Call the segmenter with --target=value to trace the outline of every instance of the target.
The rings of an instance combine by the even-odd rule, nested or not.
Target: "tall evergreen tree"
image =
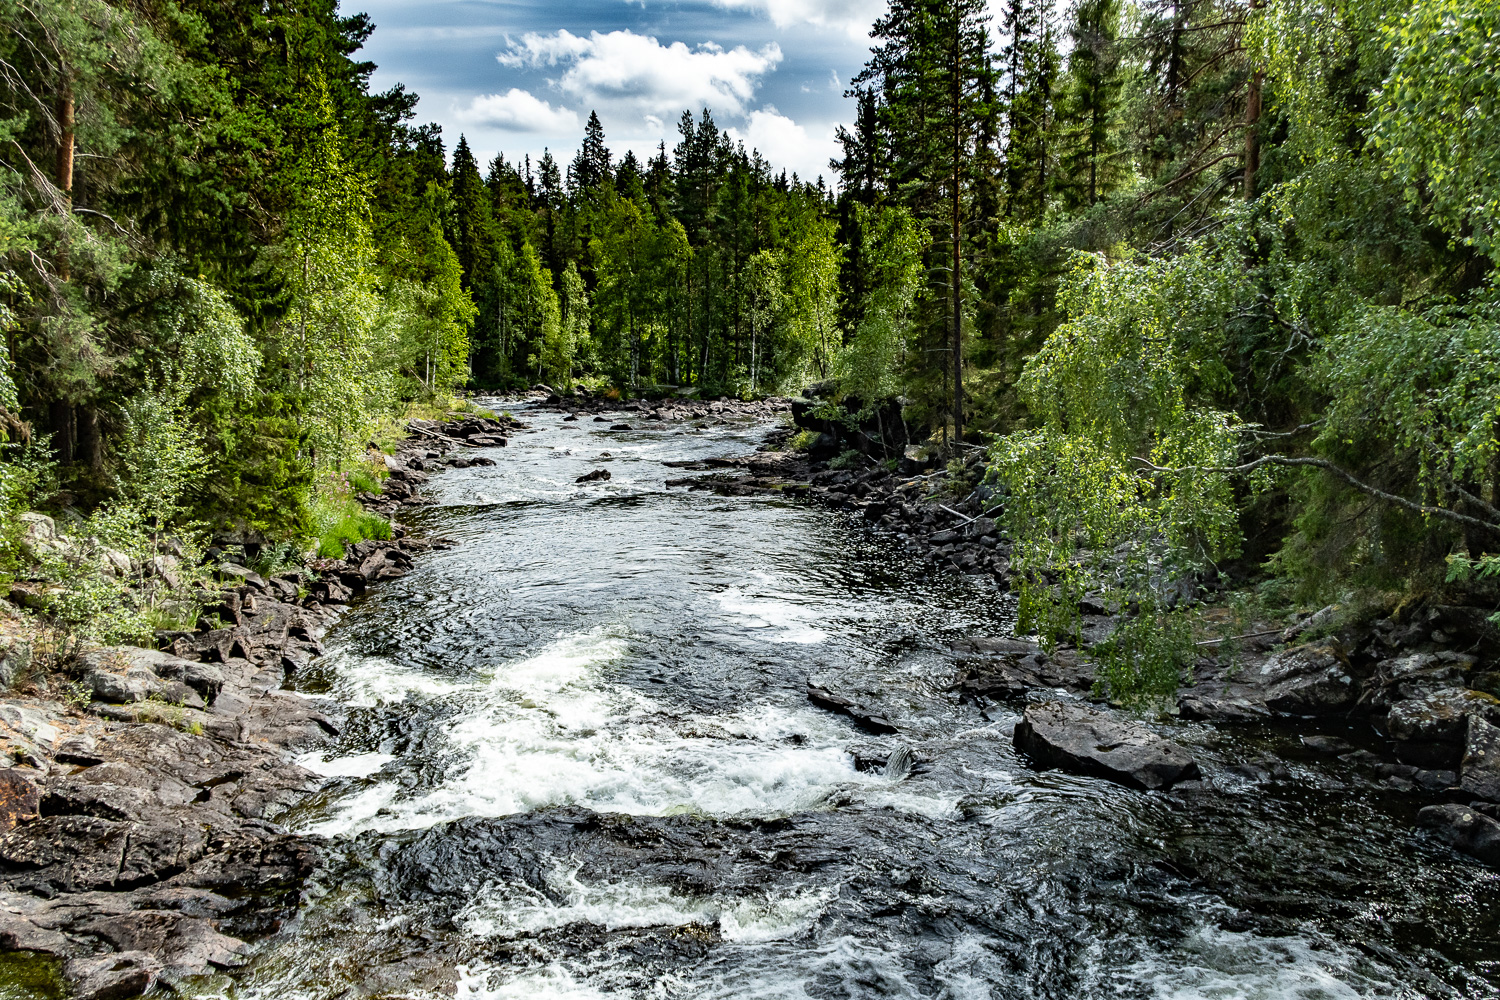
[[[465,137],[461,135],[454,152],[451,179],[451,231],[449,238],[463,270],[464,287],[469,288],[492,270],[493,248],[497,233],[489,191],[482,180],[477,162],[469,148]]]
[[[991,114],[989,100],[994,92],[993,69],[989,56],[988,12],[983,0],[896,0],[871,31],[882,43],[872,50],[872,59],[854,83],[877,82],[882,89],[887,128],[893,136],[894,179],[899,193],[933,228],[934,244],[942,249],[947,281],[944,383],[948,420],[956,437],[962,438],[964,422],[963,355],[965,228],[978,147]]]
[[[1120,71],[1119,25],[1121,0],[1076,0],[1069,29],[1071,44],[1063,98],[1058,116],[1061,178],[1058,185],[1070,207],[1094,205],[1118,183],[1124,168],[1117,118],[1123,78]]]

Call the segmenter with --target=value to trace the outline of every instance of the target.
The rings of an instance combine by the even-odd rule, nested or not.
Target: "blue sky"
[[[826,162],[836,151],[833,129],[851,115],[850,103],[841,95],[869,53],[868,27],[884,9],[884,0],[724,0],[591,0],[569,3],[540,0],[436,0],[419,4],[394,0],[345,0],[346,10],[367,10],[377,26],[364,55],[380,65],[373,82],[380,90],[399,81],[421,96],[417,120],[441,123],[450,150],[463,132],[482,164],[499,151],[512,160],[529,153],[535,160],[546,146],[565,164],[578,146],[590,110],[597,110],[617,158],[629,147],[645,158],[664,139],[670,148],[677,139],[676,124],[683,108],[711,107],[720,126],[759,150],[774,166],[833,181]]]

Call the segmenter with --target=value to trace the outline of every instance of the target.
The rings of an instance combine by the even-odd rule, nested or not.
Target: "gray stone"
[[[89,675],[88,679],[95,699],[112,704],[126,704],[144,701],[151,692],[153,687],[145,677],[138,673],[122,674],[99,671]]]
[[[1471,855],[1491,865],[1500,864],[1500,822],[1468,806],[1451,803],[1424,807],[1418,813],[1419,822],[1424,826],[1433,829],[1438,836],[1458,850]]]
[[[1472,715],[1493,716],[1500,708],[1500,702],[1492,695],[1465,689],[1446,689],[1418,698],[1404,699],[1393,704],[1388,714],[1387,725],[1389,735],[1395,740],[1459,744],[1464,743],[1467,719]]]
[[[228,581],[245,583],[261,589],[265,589],[266,583],[261,575],[246,567],[232,563],[224,563],[219,566],[216,572],[220,578]]]
[[[893,734],[898,732],[897,728],[877,709],[862,704],[853,699],[813,684],[810,680],[807,685],[807,698],[814,704],[824,709],[846,715],[861,729],[876,734]]]
[[[1270,658],[1261,667],[1260,678],[1266,686],[1265,703],[1273,711],[1281,714],[1310,716],[1334,713],[1351,707],[1357,696],[1357,690],[1342,652],[1335,645],[1299,647]]]
[[[54,756],[59,762],[86,766],[100,765],[104,759],[98,755],[95,738],[86,734],[79,734],[64,739],[56,746]]]
[[[1014,744],[1040,765],[1108,779],[1131,787],[1148,790],[1168,788],[1176,782],[1201,777],[1198,765],[1184,748],[1141,727],[1081,704],[1052,702],[1028,706],[1014,733]]]
[[[70,959],[64,967],[64,976],[69,982],[74,1000],[123,1000],[141,995],[154,985],[163,968],[161,963],[152,955],[142,950]]]
[[[1471,715],[1468,720],[1465,745],[1460,772],[1460,785],[1464,792],[1477,798],[1500,802],[1500,728],[1479,715]]]

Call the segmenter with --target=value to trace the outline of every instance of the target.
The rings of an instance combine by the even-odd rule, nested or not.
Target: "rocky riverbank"
[[[305,882],[319,864],[316,842],[285,830],[276,820],[322,784],[320,777],[294,763],[296,755],[339,731],[337,723],[311,700],[283,686],[322,651],[320,640],[347,601],[411,570],[414,558],[444,541],[416,538],[393,522],[392,538],[351,544],[342,559],[313,560],[309,566],[265,578],[245,565],[256,555],[254,543],[225,538],[208,553],[222,589],[200,595],[204,610],[196,630],[158,633],[158,650],[124,646],[85,650],[61,666],[67,676],[48,686],[68,698],[15,694],[0,699],[0,745],[9,766],[0,769],[0,952],[28,952],[56,958],[73,997],[122,998],[189,976],[241,964],[249,941],[277,931],[296,912]],[[389,472],[380,494],[360,496],[367,507],[392,517],[426,502],[417,490],[437,469],[495,462],[468,449],[503,446],[518,421],[472,417],[448,422],[411,421],[405,438],[385,461]],[[3,668],[9,676],[24,673],[31,646],[12,613]],[[35,517],[31,530],[57,538],[50,521]],[[164,561],[156,573],[172,573],[174,564]]]
[[[1490,610],[1454,602],[1454,595],[1433,595],[1380,619],[1360,618],[1335,628],[1336,607],[1290,622],[1254,622],[1245,634],[1201,641],[1192,674],[1154,734],[1129,714],[1110,709],[1096,693],[1094,667],[1083,650],[1066,644],[1050,650],[1024,638],[969,636],[953,645],[959,671],[953,690],[961,698],[1023,712],[1015,741],[1040,767],[1056,766],[1148,789],[1201,779],[1173,743],[1175,767],[1168,778],[1154,777],[1140,760],[1123,760],[1171,732],[1173,718],[1226,726],[1267,721],[1303,728],[1305,748],[1355,766],[1372,786],[1411,796],[1421,823],[1458,849],[1500,866],[1500,630],[1489,619]],[[727,493],[779,493],[847,512],[936,572],[953,572],[992,582],[1000,592],[1012,588],[1011,541],[999,524],[1004,498],[982,482],[981,454],[973,452],[955,469],[928,471],[910,453],[884,461],[850,446],[884,448],[881,436],[831,424],[805,399],[778,404],[792,413],[795,426],[819,435],[812,450],[784,451],[793,427],[773,432],[760,454],[678,466],[699,475],[672,480],[668,484]],[[869,727],[888,726],[878,706],[859,705],[839,694],[810,685],[809,699]],[[1085,644],[1105,638],[1118,619],[1087,598],[1079,607]],[[1329,723],[1352,723],[1367,736],[1360,745],[1321,734]],[[1073,751],[1107,728],[1117,757]],[[1281,769],[1275,761],[1246,761],[1246,774],[1274,777]],[[948,486],[955,475],[973,484],[959,500]],[[1066,707],[1088,702],[1097,707],[1085,713]]]

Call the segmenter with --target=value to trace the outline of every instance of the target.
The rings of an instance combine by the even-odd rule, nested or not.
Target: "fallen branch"
[[[1279,635],[1285,630],[1281,629],[1274,629],[1267,631],[1262,631],[1233,636],[1222,637],[1213,639],[1198,641],[1193,644],[1195,646],[1204,646],[1217,644],[1223,642],[1244,639],[1262,637],[1270,635]]]
[[[1003,510],[1003,505],[995,508],[989,512],[983,512],[972,517],[968,517],[942,504],[937,504],[939,508],[957,517],[964,518],[959,524],[952,526],[955,528],[962,527],[982,517],[988,516]]]

